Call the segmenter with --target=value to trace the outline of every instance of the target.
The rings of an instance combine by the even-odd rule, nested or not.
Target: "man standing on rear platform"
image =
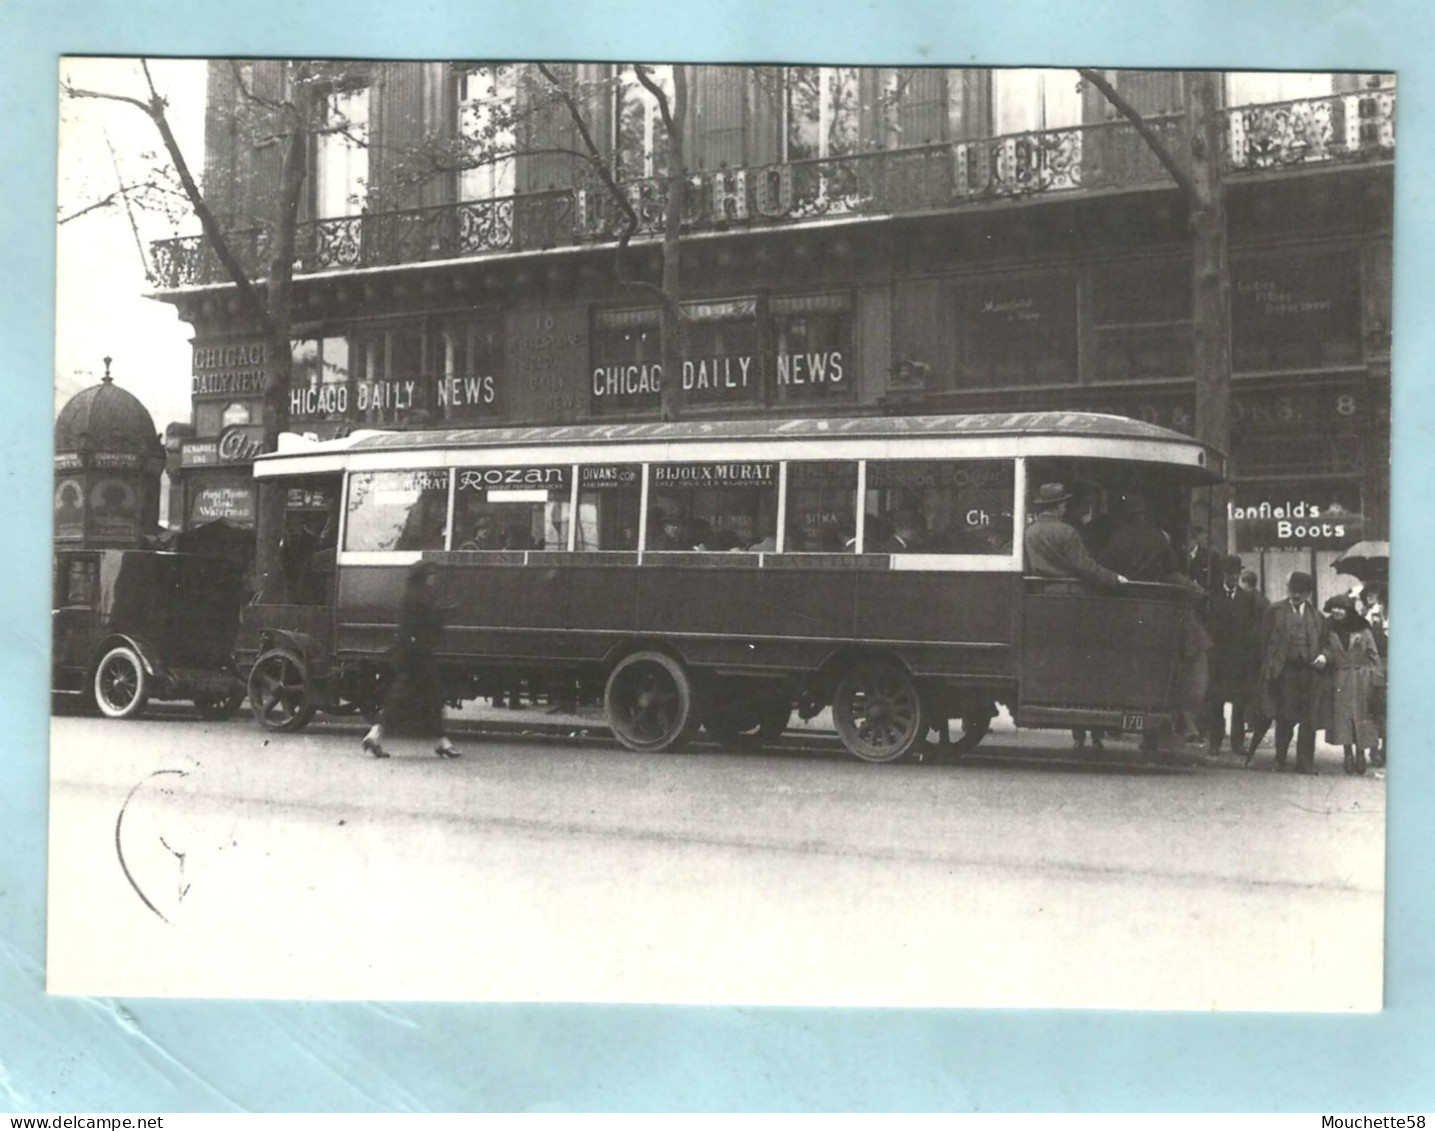
[[[1078,578],[1098,587],[1111,588],[1126,584],[1127,579],[1097,563],[1084,545],[1077,531],[1066,519],[1066,507],[1073,494],[1061,483],[1042,484],[1032,503],[1034,518],[1025,531],[1024,540],[1026,572],[1033,575],[1060,578]]]
[[[1293,572],[1289,578],[1287,599],[1271,606],[1264,616],[1261,632],[1262,648],[1260,687],[1264,713],[1275,720],[1276,758],[1272,770],[1285,771],[1289,748],[1293,735],[1296,741],[1296,772],[1314,775],[1314,712],[1313,695],[1315,674],[1326,665],[1321,653],[1325,632],[1325,621],[1313,604],[1314,581],[1309,573]]]

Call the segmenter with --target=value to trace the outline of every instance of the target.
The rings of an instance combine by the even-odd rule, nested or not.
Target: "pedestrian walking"
[[[441,758],[458,758],[459,752],[445,733],[443,688],[435,656],[442,628],[442,611],[435,601],[436,572],[432,563],[420,561],[408,570],[398,618],[397,639],[391,653],[393,681],[385,700],[380,722],[375,724],[362,739],[362,749],[375,758],[389,757],[383,742],[386,736],[409,734],[436,739],[435,753]]]
[[[1260,656],[1260,630],[1264,612],[1254,593],[1239,584],[1244,564],[1238,555],[1229,555],[1224,559],[1222,584],[1208,596],[1208,621],[1212,645],[1209,655],[1209,684],[1207,702],[1207,730],[1210,754],[1217,754],[1227,734],[1225,705],[1231,706],[1229,745],[1233,754],[1244,752],[1245,723],[1248,692],[1258,671]]]
[[[1275,721],[1276,760],[1272,768],[1284,772],[1292,739],[1296,742],[1296,773],[1315,774],[1314,759],[1314,676],[1329,662],[1322,654],[1326,629],[1324,620],[1313,604],[1314,581],[1310,574],[1296,571],[1288,579],[1286,599],[1269,607],[1261,624],[1262,656],[1259,678],[1263,713]]]
[[[1328,618],[1328,629],[1322,655],[1327,663],[1321,676],[1317,710],[1328,742],[1343,747],[1345,773],[1365,774],[1367,753],[1375,753],[1379,740],[1378,728],[1369,711],[1373,690],[1384,681],[1384,671],[1374,633],[1349,596],[1337,595],[1327,600],[1323,609]]]
[[[1375,582],[1366,582],[1357,600],[1358,609],[1369,624],[1383,666],[1388,665],[1388,619],[1386,611],[1386,599],[1383,586]],[[1384,768],[1387,755],[1386,686],[1388,679],[1383,679],[1371,688],[1369,712],[1378,730],[1378,743],[1371,755],[1371,765]]]

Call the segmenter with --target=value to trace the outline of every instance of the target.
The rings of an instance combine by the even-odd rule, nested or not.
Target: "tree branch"
[[[668,136],[672,136],[674,129],[674,119],[667,95],[660,86],[652,81],[646,65],[634,63],[632,69],[639,82],[656,98],[663,123]]]
[[[1189,176],[1163,138],[1155,132],[1139,111],[1129,102],[1099,70],[1088,68],[1076,68],[1082,78],[1097,87],[1110,104],[1128,120],[1171,176],[1188,200],[1195,203],[1195,189]]]

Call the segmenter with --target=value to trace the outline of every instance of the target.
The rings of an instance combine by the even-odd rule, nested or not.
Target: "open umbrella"
[[[1337,572],[1355,577],[1363,582],[1388,579],[1389,561],[1389,545],[1387,541],[1370,540],[1359,542],[1349,548],[1331,566]]]

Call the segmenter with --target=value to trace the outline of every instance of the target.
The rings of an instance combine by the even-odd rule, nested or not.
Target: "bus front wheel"
[[[927,725],[922,698],[911,676],[904,669],[889,661],[870,661],[853,666],[839,681],[832,704],[834,722],[845,747],[860,760],[877,763],[891,762],[908,755],[925,736]]]
[[[251,671],[248,683],[248,696],[255,719],[266,729],[287,732],[300,730],[312,719],[315,709],[300,660],[289,651],[273,650],[259,656]]]
[[[605,691],[605,710],[613,735],[627,748],[642,752],[679,751],[690,739],[701,721],[692,681],[683,665],[668,655],[659,652],[643,651],[631,654],[618,663],[608,678]]]

